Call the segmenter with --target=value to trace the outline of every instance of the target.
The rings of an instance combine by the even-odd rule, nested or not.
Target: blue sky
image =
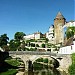
[[[53,24],[54,24],[54,19],[56,16],[58,12],[58,11],[62,11],[61,12],[66,19],[67,21],[74,20],[75,20],[75,7],[74,9],[75,5],[75,0],[0,0],[0,35],[1,35],[5,33],[7,34],[10,39],[13,39],[15,33],[19,31],[20,32],[24,32],[26,34],[31,34],[35,32],[39,31],[43,33],[47,32],[50,25]]]

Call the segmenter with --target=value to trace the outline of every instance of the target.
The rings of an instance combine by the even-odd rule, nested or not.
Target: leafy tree
[[[43,60],[44,63],[48,63],[48,58],[46,58],[44,59]]]
[[[48,41],[48,38],[45,38],[45,42],[48,43],[49,39]]]
[[[16,40],[12,40],[14,39],[10,40],[9,45],[10,50],[12,51],[16,51],[19,47],[21,43],[19,42],[21,41]]]
[[[9,51],[9,46],[5,45],[2,46],[2,47],[4,51]]]
[[[45,44],[42,44],[42,48],[45,48]]]
[[[74,36],[75,32],[75,27],[68,27],[66,33],[66,35],[67,39],[68,39],[73,36]]]
[[[25,43],[26,42],[22,41],[18,48],[18,50],[22,50],[25,51]]]
[[[8,36],[7,38],[7,34],[4,34],[0,36],[0,44],[1,48],[3,45],[7,45],[9,38]]]
[[[21,40],[23,39],[23,36],[25,36],[25,33],[21,32],[16,32],[14,36],[15,39],[20,41]]]

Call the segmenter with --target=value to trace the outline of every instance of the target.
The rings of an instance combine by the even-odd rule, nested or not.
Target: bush
[[[39,47],[38,43],[37,45],[36,43],[36,47]]]
[[[30,43],[31,47],[35,47],[35,44],[31,43],[31,45]]]
[[[71,59],[72,57],[72,65],[69,67],[68,72],[69,70],[70,75],[75,75],[75,53],[73,53]]]
[[[69,70],[68,70],[70,74],[71,75],[75,75],[75,64],[72,64],[69,68]]]
[[[43,60],[44,63],[48,63],[48,58],[46,58],[44,59]]]
[[[38,62],[43,62],[43,58],[39,58],[35,61]]]
[[[42,70],[43,69],[43,65],[41,64],[39,64],[36,62],[33,63],[34,70]]]
[[[45,48],[45,44],[42,44],[42,48]]]

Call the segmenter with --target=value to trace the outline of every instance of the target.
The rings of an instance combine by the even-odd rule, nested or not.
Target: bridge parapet
[[[58,54],[56,53],[49,52],[45,52],[33,51],[9,51],[9,54],[14,54],[21,55],[25,54],[30,55],[49,55],[56,56]]]

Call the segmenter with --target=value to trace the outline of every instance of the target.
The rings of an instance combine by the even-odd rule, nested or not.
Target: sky
[[[14,38],[14,34],[17,32],[24,32],[26,35],[31,34],[35,32],[39,32],[37,31],[44,33],[46,33],[48,30],[50,26],[50,25],[54,24],[54,19],[59,11],[61,12],[66,19],[66,21],[75,20],[75,7],[74,9],[75,5],[75,0],[0,0],[0,35],[4,34],[5,32],[9,38],[9,39],[13,39]]]

